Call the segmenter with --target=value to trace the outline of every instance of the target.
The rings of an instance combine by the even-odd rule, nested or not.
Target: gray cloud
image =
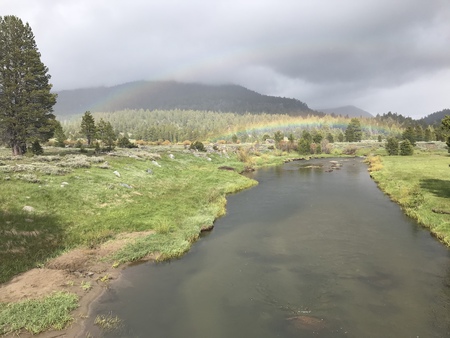
[[[111,85],[129,81],[168,79],[214,83],[236,83],[265,94],[298,98],[315,108],[354,104],[375,114],[390,111],[417,117],[450,107],[448,96],[450,64],[450,7],[447,0],[399,0],[394,2],[385,0],[303,0],[193,1],[174,0],[162,1],[128,0],[64,0],[3,0],[0,15],[17,15],[31,25],[44,62],[49,68],[55,90],[90,86]]]

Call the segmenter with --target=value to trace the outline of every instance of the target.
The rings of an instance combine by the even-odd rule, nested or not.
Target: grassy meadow
[[[370,159],[372,168],[371,175],[383,191],[394,201],[399,204],[406,214],[416,220],[425,227],[429,228],[431,233],[450,247],[450,156],[445,149],[427,149],[419,144],[416,148],[414,156],[391,156],[375,157]]]
[[[46,148],[43,156],[11,158],[8,149],[2,149],[0,157],[0,180],[1,184],[0,203],[0,259],[2,266],[0,273],[0,283],[8,280],[15,275],[34,267],[43,265],[48,258],[78,246],[94,247],[120,233],[154,230],[156,234],[138,240],[136,244],[114,257],[118,263],[137,260],[155,251],[163,259],[179,256],[186,251],[199,235],[202,226],[212,225],[215,219],[225,213],[226,195],[252,186],[257,183],[239,174],[247,166],[263,165],[272,163],[282,163],[284,157],[258,153],[257,161],[251,160],[255,153],[251,155],[245,150],[213,151],[208,153],[192,152],[179,146],[146,149],[118,150],[110,155],[95,156],[91,153],[82,154],[75,149]],[[221,166],[233,167],[236,171],[218,170]],[[32,211],[26,211],[27,207],[32,207]]]

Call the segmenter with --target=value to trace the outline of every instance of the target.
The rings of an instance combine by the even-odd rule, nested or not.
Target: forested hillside
[[[420,123],[423,125],[439,125],[444,117],[447,115],[449,115],[450,117],[450,109],[444,109],[441,111],[439,111],[431,114],[419,120],[419,124]]]
[[[295,116],[306,116],[311,113],[323,117],[323,113],[317,112],[311,109],[304,103],[295,99],[263,95],[237,85],[210,85],[191,83],[183,83],[168,81],[151,82],[147,81],[140,81],[109,87],[91,88],[61,91],[57,92],[58,96],[57,103],[54,108],[54,112],[59,119],[63,119],[73,115],[82,114],[86,111],[99,112],[111,112],[128,109],[163,110],[170,110],[174,109],[225,112],[230,112],[241,114],[248,112],[255,113],[285,114]]]
[[[345,106],[334,108],[323,109],[319,109],[317,110],[325,113],[328,114],[340,115],[345,117],[347,116],[351,118],[353,117],[358,118],[360,117],[371,118],[373,117],[373,115],[366,111],[354,106],[351,105]]]

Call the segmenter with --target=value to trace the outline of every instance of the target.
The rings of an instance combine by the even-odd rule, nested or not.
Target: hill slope
[[[442,120],[446,115],[450,115],[450,109],[444,109],[441,111],[439,111],[426,116],[418,121],[424,125],[440,125]]]
[[[237,85],[208,85],[192,83],[181,83],[169,81],[165,82],[161,81],[157,82],[140,81],[109,87],[89,88],[63,91],[57,92],[58,96],[57,103],[54,108],[55,114],[59,117],[67,117],[72,115],[81,114],[87,111],[94,111],[111,112],[126,109],[145,109],[152,110],[157,109],[166,110],[175,109],[232,112],[241,114],[246,112],[259,113],[284,114],[299,116],[305,116],[309,114],[324,115],[311,109],[300,100],[263,95]]]
[[[348,115],[350,118],[359,117],[373,118],[374,116],[368,112],[361,109],[357,107],[350,105],[346,106],[344,106],[335,108],[323,109],[319,109],[317,110],[328,114],[333,114],[337,115],[346,116]]]

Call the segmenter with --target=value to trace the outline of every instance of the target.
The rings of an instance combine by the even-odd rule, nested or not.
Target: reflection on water
[[[161,264],[147,263],[124,270],[122,278],[111,287],[93,308],[84,337],[89,332],[96,337],[372,337],[444,337],[450,335],[450,251],[432,238],[429,234],[403,215],[398,207],[379,191],[359,159],[339,159],[339,167],[327,160],[289,163],[281,167],[263,169],[251,175],[261,183],[253,188],[229,197],[226,216],[216,221],[213,232],[196,243],[188,254],[179,260]],[[116,331],[102,332],[92,324],[97,313],[118,315],[124,322]]]

